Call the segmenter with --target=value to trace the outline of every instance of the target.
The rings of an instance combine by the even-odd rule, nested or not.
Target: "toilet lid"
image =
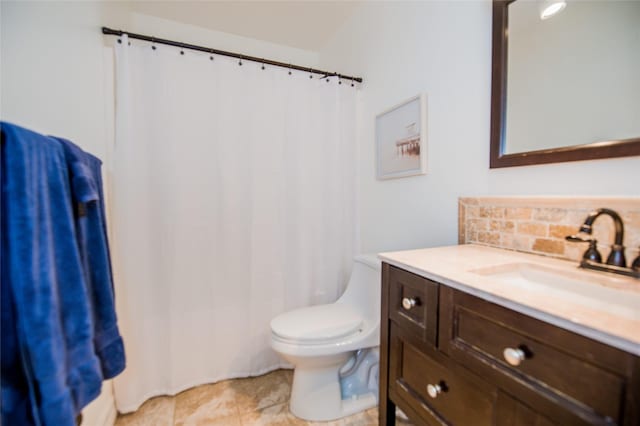
[[[279,315],[271,321],[271,328],[273,333],[283,339],[299,341],[322,341],[333,340],[350,335],[359,330],[362,324],[362,317],[350,307],[340,303],[335,303],[302,308]]]

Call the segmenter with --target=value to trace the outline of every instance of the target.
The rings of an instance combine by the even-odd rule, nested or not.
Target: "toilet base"
[[[295,416],[308,421],[328,421],[337,419],[377,406],[377,396],[372,393],[369,393],[348,399],[342,401],[340,388],[339,373],[342,362],[331,365],[317,366],[310,368],[299,366],[295,367],[291,393],[290,410]]]

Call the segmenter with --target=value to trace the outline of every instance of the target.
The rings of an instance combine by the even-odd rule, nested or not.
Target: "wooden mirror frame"
[[[493,0],[492,53],[491,123],[490,144],[490,168],[497,168],[574,161],[619,157],[634,156],[640,155],[640,137],[630,139],[605,141],[579,145],[508,154],[504,153],[505,141],[507,86],[507,71],[508,5],[516,0]]]

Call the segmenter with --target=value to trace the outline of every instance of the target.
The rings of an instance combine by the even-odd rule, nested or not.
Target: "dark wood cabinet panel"
[[[624,390],[625,378],[557,349],[529,336],[523,335],[503,324],[499,324],[463,308],[456,310],[454,338],[466,345],[464,350],[473,357],[487,356],[491,361],[504,367],[509,374],[526,376],[530,380],[545,386],[593,409],[598,413],[616,419],[620,416],[621,400]],[[511,365],[505,359],[504,351],[519,351],[526,356],[517,366]],[[457,357],[458,352],[454,350],[451,354],[454,359],[465,361],[468,357]],[[477,363],[484,363],[480,359]],[[591,385],[598,382],[598,386]]]
[[[389,275],[391,266],[383,261],[381,274],[382,286],[381,302],[380,331],[381,335],[380,348],[379,379],[379,425],[395,425],[395,403],[391,399],[389,395],[389,383],[388,379],[389,373],[389,312],[389,288],[390,284]]]
[[[395,267],[389,267],[389,318],[403,327],[405,331],[412,333],[418,338],[436,346],[438,298],[438,284],[414,274]]]
[[[633,355],[408,272],[384,263],[383,268],[383,284],[380,389],[380,425],[394,425],[396,403],[416,425],[494,425],[498,426],[605,425],[640,426],[640,358]],[[413,311],[402,308],[402,298],[413,298],[420,301],[420,309]],[[437,384],[439,393],[433,390]]]
[[[496,410],[496,426],[560,426],[562,425],[552,421],[521,402],[511,397],[505,393],[499,392]]]
[[[493,413],[496,396],[496,389],[476,376],[450,362],[447,358],[431,351],[424,352],[410,344],[405,337],[398,333],[395,324],[391,324],[390,337],[390,386],[396,394],[403,395],[410,403],[423,419],[452,424],[467,424],[471,418],[475,426],[491,426],[493,421]]]
[[[550,346],[558,348],[571,356],[584,359],[611,371],[625,374],[629,373],[634,356],[618,349],[536,319],[471,295],[442,285],[443,300],[439,307],[444,310],[440,316],[442,323],[440,327],[440,333],[446,333],[447,337],[441,343],[442,349],[447,353],[447,346],[456,340],[451,322],[455,321],[456,309],[464,309],[504,327],[513,330],[522,335],[532,337]]]
[[[440,348],[451,357],[484,377],[488,377],[511,392],[531,400],[540,400],[540,407],[552,411],[572,424],[621,424],[624,413],[624,399],[629,385],[634,362],[633,356],[616,349],[459,291],[443,287],[442,292],[441,335]],[[507,363],[505,352],[508,348],[521,351],[526,356],[517,366]],[[539,394],[531,396],[533,390]]]

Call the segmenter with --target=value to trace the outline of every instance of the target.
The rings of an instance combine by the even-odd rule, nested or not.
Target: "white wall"
[[[119,11],[113,5],[110,10],[96,3],[18,2],[4,2],[0,3],[1,13],[1,30],[0,58],[1,70],[0,87],[1,91],[0,110],[3,119],[48,134],[63,136],[76,142],[104,159],[106,130],[105,113],[104,69],[103,64],[102,36],[98,31],[106,16],[113,12],[113,20]]]
[[[350,19],[321,53],[319,66],[360,75],[364,78],[359,129],[360,160],[359,167],[361,251],[372,252],[457,243],[457,197],[468,195],[640,195],[637,183],[640,176],[640,157],[591,161],[489,170],[490,83],[491,79],[491,2],[485,1],[450,1],[365,3],[354,17]],[[428,93],[428,175],[380,182],[375,179],[374,118],[376,114],[420,92]]]
[[[104,160],[113,134],[113,83],[112,60],[105,52],[105,47],[113,43],[114,38],[102,36],[100,26],[105,26],[243,53],[260,57],[274,58],[307,66],[316,66],[319,58],[316,53],[195,27],[131,12],[126,2],[17,2],[1,1],[0,9],[0,118],[43,133],[66,137]],[[101,396],[85,410],[84,425],[95,426],[112,423],[115,415],[111,383],[106,381]]]
[[[160,37],[192,44],[245,54],[249,56],[263,57],[286,63],[292,63],[304,66],[315,67],[318,63],[320,55],[316,52],[280,45],[268,42],[217,31],[213,31],[192,25],[183,24],[158,17],[132,12],[128,14],[129,20],[125,29],[132,32]]]

